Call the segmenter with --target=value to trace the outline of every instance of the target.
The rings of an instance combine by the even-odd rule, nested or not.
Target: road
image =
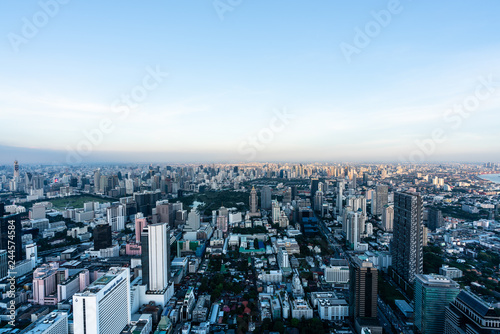
[[[406,324],[402,321],[397,316],[393,311],[390,306],[384,303],[381,298],[378,298],[378,305],[379,315],[384,317],[384,321],[387,321],[384,323],[391,324],[396,329],[398,333],[410,334],[414,334],[414,332],[406,326]]]

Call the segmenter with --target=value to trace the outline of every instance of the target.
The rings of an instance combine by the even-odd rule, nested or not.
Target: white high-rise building
[[[125,206],[120,204],[121,205],[114,205],[110,207],[107,208],[107,220],[108,224],[112,227],[112,231],[115,232],[121,231],[125,228],[125,224],[126,208]]]
[[[273,224],[279,224],[280,216],[280,208],[279,204],[277,200],[273,200],[272,203],[272,218]]]
[[[73,296],[73,307],[74,329],[74,334],[95,334],[99,333],[114,334],[120,334],[124,328],[131,320],[130,297],[130,273],[129,268],[116,268],[111,268],[108,272],[95,281],[81,293],[78,293]]]
[[[394,208],[391,206],[385,206],[383,210],[382,217],[382,226],[385,231],[391,232],[393,231],[394,215]]]
[[[187,223],[184,229],[186,231],[197,231],[200,227],[200,216],[193,208],[188,215],[188,218]]]
[[[285,247],[283,247],[279,249],[278,254],[278,261],[281,269],[290,267],[289,256],[289,255]]]
[[[165,223],[156,224],[148,225],[148,242],[149,264],[149,290],[156,291],[162,291],[168,287],[169,279],[170,246],[169,237],[169,226]]]
[[[31,261],[32,263],[32,267],[35,268],[38,259],[37,254],[37,247],[36,243],[26,244],[26,259]]]

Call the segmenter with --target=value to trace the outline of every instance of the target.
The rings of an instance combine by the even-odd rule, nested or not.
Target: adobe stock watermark
[[[140,103],[144,102],[151,92],[158,88],[168,75],[168,73],[161,70],[159,66],[152,68],[148,66],[145,74],[140,84],[136,85],[127,93],[121,94],[119,98],[113,101],[110,108],[119,120],[124,120],[129,116],[130,112],[139,107]],[[91,154],[95,147],[99,146],[104,141],[105,137],[113,132],[116,126],[116,120],[106,116],[99,121],[95,128],[83,131],[84,138],[78,142],[74,148],[67,145],[66,163],[71,164],[77,164],[82,162],[83,158]]]
[[[362,30],[360,27],[356,26],[354,30],[355,34],[353,38],[352,44],[342,42],[339,46],[347,62],[351,64],[353,55],[359,55],[365,48],[369,46],[373,39],[379,36],[384,28],[386,28],[392,21],[393,17],[399,14],[404,10],[399,0],[390,0],[387,4],[386,8],[379,11],[371,11],[371,17],[374,19],[367,22]]]
[[[238,147],[238,151],[240,154],[245,156],[247,161],[251,161],[255,159],[259,151],[263,151],[274,139],[275,135],[285,130],[286,127],[296,116],[285,109],[274,110],[274,115],[271,119],[267,127],[261,129],[256,135],[248,136],[246,140],[242,141]]]
[[[400,155],[400,161],[404,163],[422,163],[426,161],[426,158],[434,154],[438,146],[448,140],[448,135],[459,129],[465,120],[469,118],[479,107],[481,103],[492,97],[497,92],[500,82],[493,81],[493,74],[486,77],[480,77],[473,93],[467,96],[459,103],[455,104],[452,108],[445,110],[443,115],[443,119],[445,126],[435,128],[427,139],[413,141],[416,148],[405,157]]]
[[[223,21],[227,12],[231,12],[235,10],[235,8],[241,5],[244,1],[245,0],[214,0],[212,3],[214,8],[218,15],[220,20]]]
[[[20,33],[10,32],[7,37],[14,52],[18,53],[21,45],[27,44],[31,40],[36,37],[39,33],[54,17],[58,15],[62,6],[68,4],[71,0],[42,0],[37,3],[41,9],[34,13],[30,18],[24,17],[21,19],[22,23]]]

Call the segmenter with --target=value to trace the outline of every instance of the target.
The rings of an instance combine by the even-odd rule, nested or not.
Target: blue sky
[[[83,131],[92,132],[103,119],[111,120],[114,128],[89,148],[90,155],[78,153],[81,161],[174,161],[178,160],[201,161],[289,160],[294,161],[397,161],[414,153],[426,161],[500,161],[499,138],[500,84],[454,128],[444,118],[447,110],[473,96],[481,78],[489,78],[500,83],[499,2],[482,1],[480,6],[470,1],[309,1],[219,0],[232,8],[220,16],[212,0],[186,1],[82,1],[42,0],[38,1],[5,1],[0,4],[0,107],[2,130],[0,137],[0,163],[9,163],[15,159],[51,162],[68,160],[68,152],[76,152],[87,139]],[[112,107],[114,101],[140,85],[153,67],[169,73],[126,117],[120,118]],[[348,61],[342,51],[341,45],[355,46],[357,27],[362,31],[375,22],[374,13],[386,12],[391,5],[399,9],[369,38],[369,44],[360,48]],[[295,117],[257,146],[250,145],[250,138],[267,132],[277,110],[286,110]],[[419,148],[417,141],[428,143],[436,129],[444,130],[447,140],[434,144],[431,151]],[[23,34],[26,24],[40,24],[33,36]],[[41,4],[59,4],[50,17]],[[13,47],[13,39],[21,43]]]

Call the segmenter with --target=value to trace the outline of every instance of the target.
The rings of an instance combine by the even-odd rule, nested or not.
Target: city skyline
[[[94,1],[79,3],[54,0],[57,5],[46,7],[34,1],[5,5],[0,12],[0,35],[4,36],[0,102],[5,126],[0,137],[0,163],[9,165],[14,158],[25,162],[62,163],[110,162],[317,161],[432,162],[443,161],[499,161],[500,153],[496,147],[500,83],[499,47],[493,43],[500,24],[495,16],[497,3],[490,1],[479,7],[469,3],[441,2],[380,1],[352,4],[322,2],[316,5],[243,1],[223,10],[210,1],[196,5],[168,2],[149,7],[130,4],[119,7]],[[70,154],[79,148],[86,152],[74,160]],[[103,129],[102,120],[107,124],[101,137],[94,131]]]

